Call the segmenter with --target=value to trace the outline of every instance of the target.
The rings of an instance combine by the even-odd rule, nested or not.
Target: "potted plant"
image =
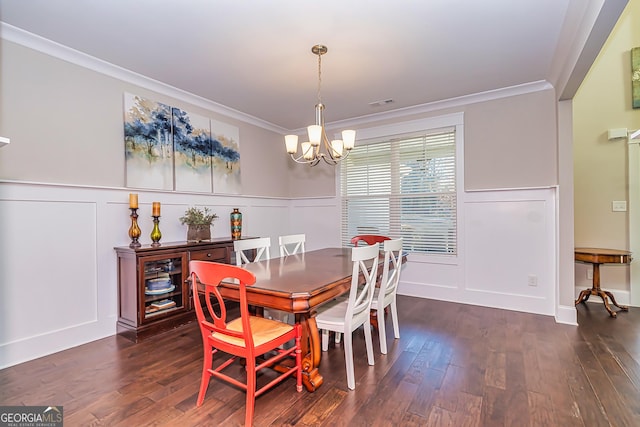
[[[185,212],[184,216],[179,218],[181,224],[184,224],[188,225],[187,236],[187,241],[192,242],[198,242],[212,239],[211,238],[211,229],[212,221],[219,217],[208,208],[189,207]]]

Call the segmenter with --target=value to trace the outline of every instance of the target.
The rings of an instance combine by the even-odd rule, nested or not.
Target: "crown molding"
[[[82,67],[155,92],[160,93],[191,104],[249,124],[254,125],[278,133],[285,134],[287,130],[279,126],[191,93],[174,87],[76,50],[0,21],[0,38],[23,46]]]

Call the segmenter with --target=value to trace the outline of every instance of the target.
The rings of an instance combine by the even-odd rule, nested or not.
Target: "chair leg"
[[[330,331],[325,329],[323,330],[322,331],[322,351],[328,351],[329,332]]]
[[[211,376],[209,372],[212,366],[212,362],[213,356],[211,348],[205,345],[203,367],[201,379],[201,383],[197,401],[196,405],[199,406],[198,407],[202,405],[205,397],[208,386]]]
[[[394,338],[398,339],[400,338],[399,327],[397,309],[396,302],[395,300],[390,304],[391,310],[391,316],[393,325],[394,333]]]
[[[255,403],[256,383],[256,376],[255,359],[247,359],[246,362],[247,385],[246,396],[246,405],[245,422],[245,426],[253,426],[253,419]]]
[[[341,340],[341,333],[339,332],[335,332],[335,336],[334,338],[335,344],[339,344]]]
[[[378,327],[378,331],[380,346],[380,350],[382,354],[387,354],[386,331],[385,318],[384,309],[379,309],[375,311],[377,311]]]
[[[348,388],[352,390],[355,389],[355,380],[354,367],[352,342],[353,333],[344,333],[344,349],[346,368],[347,380],[347,384]]]
[[[365,339],[367,353],[368,363],[370,365],[374,365],[374,358],[372,340],[371,324],[367,319],[363,326],[364,327]]]

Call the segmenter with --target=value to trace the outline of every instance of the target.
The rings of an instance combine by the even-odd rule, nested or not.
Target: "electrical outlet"
[[[593,270],[591,269],[587,269],[586,274],[586,278],[589,280],[593,280]]]
[[[533,287],[537,286],[537,276],[533,274],[530,274],[528,277],[528,285]]]

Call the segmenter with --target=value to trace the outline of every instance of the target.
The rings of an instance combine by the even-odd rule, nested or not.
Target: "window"
[[[378,234],[404,238],[404,249],[415,253],[455,255],[457,251],[457,237],[456,148],[455,127],[415,133],[400,137],[396,136],[361,142],[353,149],[348,158],[341,162],[340,175],[342,206],[342,245],[349,245],[351,237],[360,234]]]

